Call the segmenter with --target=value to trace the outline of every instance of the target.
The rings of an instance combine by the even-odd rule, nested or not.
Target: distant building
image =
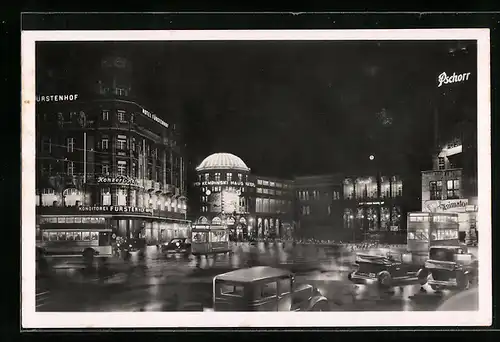
[[[399,176],[382,176],[346,177],[337,173],[336,175],[328,175],[304,177],[297,177],[294,181],[296,201],[296,216],[299,223],[298,235],[305,238],[329,239],[345,241],[373,239],[380,240],[397,240],[405,231],[405,221],[401,219],[404,211],[403,188],[403,183]]]
[[[440,146],[438,151],[433,157],[433,170],[422,171],[422,211],[431,212],[457,212],[459,217],[460,240],[464,241],[477,239],[477,232],[476,219],[478,207],[477,198],[478,194],[477,183],[477,157],[476,130],[473,124],[461,123],[455,126],[456,138]]]
[[[196,169],[198,179],[194,184],[194,188],[199,190],[197,196],[193,196],[193,210],[195,214],[195,222],[201,224],[227,224],[231,232],[231,239],[245,239],[251,237],[276,237],[291,234],[290,230],[292,215],[292,188],[289,181],[256,176],[251,174],[251,169],[245,164],[241,158],[229,153],[215,153],[205,158]]]
[[[132,99],[131,63],[124,58],[112,56],[102,59],[94,92],[83,91],[79,94],[54,93],[58,88],[47,79],[47,88],[42,82],[37,90],[36,124],[37,140],[36,166],[37,216],[39,225],[61,226],[73,223],[83,224],[104,221],[111,227],[115,236],[131,237],[144,236],[151,245],[178,236],[188,236],[189,222],[185,219],[187,208],[185,154],[183,150],[179,133],[172,122],[166,122]],[[51,93],[46,93],[46,89],[50,89]]]
[[[343,227],[342,215],[343,211],[342,192],[342,176],[338,175],[319,175],[315,176],[296,177],[294,180],[295,204],[296,219],[298,223],[297,236],[304,238],[331,239],[346,240],[350,239],[353,233],[352,229]]]
[[[293,181],[269,177],[255,176],[256,180],[255,207],[255,211],[257,227],[257,236],[282,237],[293,237],[293,201],[294,197],[293,186]]]

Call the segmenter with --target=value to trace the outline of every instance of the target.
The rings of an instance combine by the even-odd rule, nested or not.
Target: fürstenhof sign
[[[73,101],[77,100],[79,96],[78,94],[58,94],[54,95],[48,95],[36,96],[36,101],[39,102],[56,102]]]
[[[116,213],[147,213],[152,214],[152,209],[148,208],[133,207],[123,206],[80,206],[78,211],[85,212],[97,212],[101,213],[105,212]]]
[[[452,200],[432,200],[424,201],[422,208],[422,211],[427,212],[465,212],[468,205],[468,199],[454,199]]]

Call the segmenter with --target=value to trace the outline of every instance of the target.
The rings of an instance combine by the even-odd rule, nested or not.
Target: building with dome
[[[194,185],[199,193],[191,198],[199,200],[191,206],[196,212],[195,222],[199,224],[227,224],[230,230],[232,239],[246,239],[250,237],[271,237],[282,236],[287,230],[279,228],[291,226],[292,216],[292,187],[289,181],[271,180],[251,174],[251,170],[240,157],[228,153],[215,153],[205,158],[196,168],[197,180]],[[276,191],[276,186],[290,190],[287,198],[282,190]],[[269,189],[270,184],[274,185]]]

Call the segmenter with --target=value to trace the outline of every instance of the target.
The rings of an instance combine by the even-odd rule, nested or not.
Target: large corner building
[[[186,183],[186,164],[181,135],[174,122],[164,119],[167,115],[157,115],[143,106],[134,96],[132,64],[129,60],[116,56],[102,58],[95,80],[87,81],[94,85],[89,93],[87,84],[79,84],[71,94],[55,80],[45,80],[37,90],[36,124],[37,140],[36,166],[37,212],[38,225],[59,227],[104,222],[113,229],[114,236],[133,237],[143,236],[151,244],[188,234]]]

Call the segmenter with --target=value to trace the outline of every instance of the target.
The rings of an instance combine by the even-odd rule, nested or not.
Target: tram
[[[231,250],[229,244],[229,230],[227,226],[228,225],[194,224],[191,230],[191,253],[194,255],[223,254],[228,254]]]
[[[412,255],[414,260],[418,259],[424,262],[428,257],[430,246],[441,246],[446,245],[459,246],[459,239],[458,235],[459,231],[458,215],[455,213],[441,213],[419,212],[408,213],[407,236],[407,249]]]

